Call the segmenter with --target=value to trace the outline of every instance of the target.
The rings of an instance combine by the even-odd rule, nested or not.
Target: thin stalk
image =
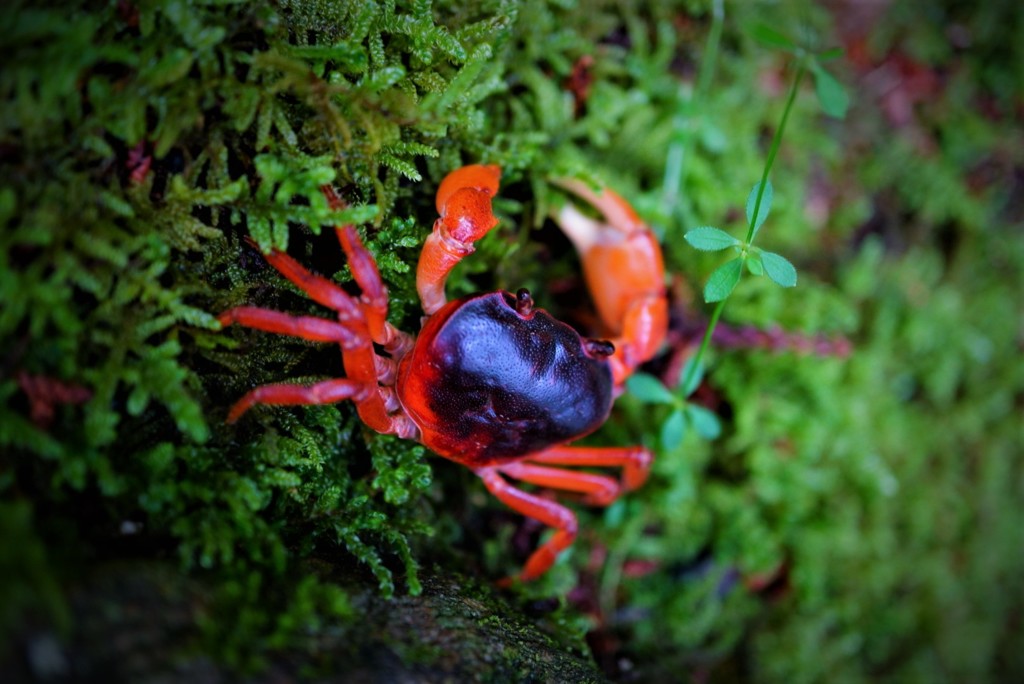
[[[806,70],[804,59],[799,59],[797,71],[793,80],[780,124],[776,131],[771,144],[755,201],[754,210],[751,217],[745,242],[749,245],[753,240],[756,222],[770,171],[773,165],[779,149],[784,131],[797,94],[800,82]]]
[[[692,362],[687,365],[687,372],[683,380],[682,387],[690,387],[699,368],[700,363],[710,343],[711,338],[725,305],[725,299],[722,299],[716,304],[706,329],[700,346]]]
[[[763,171],[751,218],[746,237],[744,250],[753,241],[755,227],[768,177],[777,155],[785,128],[797,94],[800,82],[806,70],[805,60],[801,59],[798,64],[797,70],[792,83],[781,120],[772,141]],[[706,351],[725,305],[726,299],[722,299],[716,305],[711,316],[700,346],[693,360],[688,366],[687,373],[683,380],[682,387],[690,387]]]
[[[717,60],[724,22],[724,0],[714,0],[712,8],[712,20],[706,49],[699,73],[696,92],[699,97],[706,94],[709,88]]]

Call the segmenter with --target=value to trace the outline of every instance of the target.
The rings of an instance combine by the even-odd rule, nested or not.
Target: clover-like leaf
[[[681,388],[683,397],[687,397],[695,391],[702,381],[704,374],[704,364],[698,362],[695,356],[689,359],[685,364],[681,376]],[[697,368],[693,368],[694,363],[698,363]]]
[[[707,303],[712,303],[720,301],[728,297],[740,279],[742,267],[742,260],[738,257],[725,263],[713,272],[704,288],[704,298]]]
[[[766,181],[763,193],[761,193],[760,205],[758,207],[758,196],[761,183],[755,184],[748,196],[746,207],[746,218],[748,225],[753,226],[753,235],[755,235],[768,216],[773,198],[773,187],[770,181]],[[756,208],[757,214],[756,219],[754,216]]]
[[[682,409],[675,409],[668,417],[662,425],[660,438],[663,448],[667,451],[675,449],[682,441],[685,436],[686,428],[686,417]]]
[[[797,281],[797,272],[794,266],[786,259],[780,255],[769,252],[761,252],[761,259],[765,272],[771,280],[783,287],[792,287],[796,285]]]
[[[842,84],[816,61],[811,61],[810,68],[814,77],[816,94],[823,111],[828,115],[840,119],[844,119],[849,106],[849,96]]]
[[[710,226],[702,226],[691,230],[685,233],[684,238],[691,246],[701,251],[719,251],[740,244],[740,241],[727,233],[717,228]]]
[[[755,254],[750,254],[745,261],[746,268],[752,275],[757,276],[763,275],[764,271],[760,256]]]
[[[647,403],[675,404],[678,400],[666,386],[655,377],[645,373],[636,373],[628,378],[626,382],[627,390],[641,401]]]
[[[721,424],[717,414],[701,406],[694,404],[688,404],[686,408],[686,414],[689,421],[700,436],[706,440],[713,440],[720,436],[721,432]]]

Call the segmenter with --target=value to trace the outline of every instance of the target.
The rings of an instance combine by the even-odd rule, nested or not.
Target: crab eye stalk
[[[608,357],[614,354],[615,348],[614,344],[607,340],[601,340],[588,338],[583,341],[585,351],[593,357],[602,358]]]
[[[532,313],[534,302],[529,290],[525,288],[520,288],[516,294],[515,311],[521,316],[528,316]]]

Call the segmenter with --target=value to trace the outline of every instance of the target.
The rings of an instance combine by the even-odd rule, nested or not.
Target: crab
[[[388,296],[375,262],[351,224],[334,229],[361,295],[351,295],[332,281],[315,274],[281,251],[265,253],[266,261],[313,300],[336,312],[336,321],[241,305],[221,313],[218,321],[314,341],[340,344],[346,376],[309,385],[273,384],[253,388],[231,407],[227,420],[232,424],[255,405],[314,405],[352,400],[363,423],[377,432],[417,441],[436,454],[470,468],[495,497],[512,509],[555,530],[527,559],[518,579],[526,581],[540,577],[573,542],[579,530],[575,513],[561,503],[515,486],[512,481],[575,493],[588,505],[607,505],[645,482],[654,457],[645,447],[594,447],[569,444],[602,426],[631,372],[655,354],[667,333],[667,310],[662,255],[657,241],[629,204],[610,190],[596,191],[578,179],[560,179],[553,182],[591,204],[605,220],[590,219],[569,202],[554,216],[581,256],[584,274],[602,325],[601,338],[585,337],[535,304],[528,290],[485,292],[447,301],[444,285],[450,272],[498,222],[490,207],[502,174],[497,166],[469,164],[448,174],[437,189],[436,204],[439,216],[423,246],[415,278],[425,317],[418,337],[404,333],[387,321]],[[621,468],[619,479],[599,472],[569,470],[573,467]],[[327,185],[322,189],[333,208],[345,204]]]

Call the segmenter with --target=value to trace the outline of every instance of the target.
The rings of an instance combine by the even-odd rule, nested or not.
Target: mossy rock
[[[356,620],[340,618],[333,624],[327,623],[286,647],[266,654],[256,670],[248,673],[213,659],[209,648],[207,627],[213,613],[211,584],[201,578],[183,576],[174,565],[144,561],[128,561],[99,566],[68,590],[73,629],[63,636],[51,625],[40,624],[17,634],[0,666],[7,682],[105,681],[142,683],[247,681],[256,682],[311,680],[326,682],[454,682],[491,681],[590,683],[607,681],[580,646],[566,644],[539,628],[537,620],[525,615],[492,588],[464,578],[424,575],[422,593],[385,599],[373,588],[349,588]]]

